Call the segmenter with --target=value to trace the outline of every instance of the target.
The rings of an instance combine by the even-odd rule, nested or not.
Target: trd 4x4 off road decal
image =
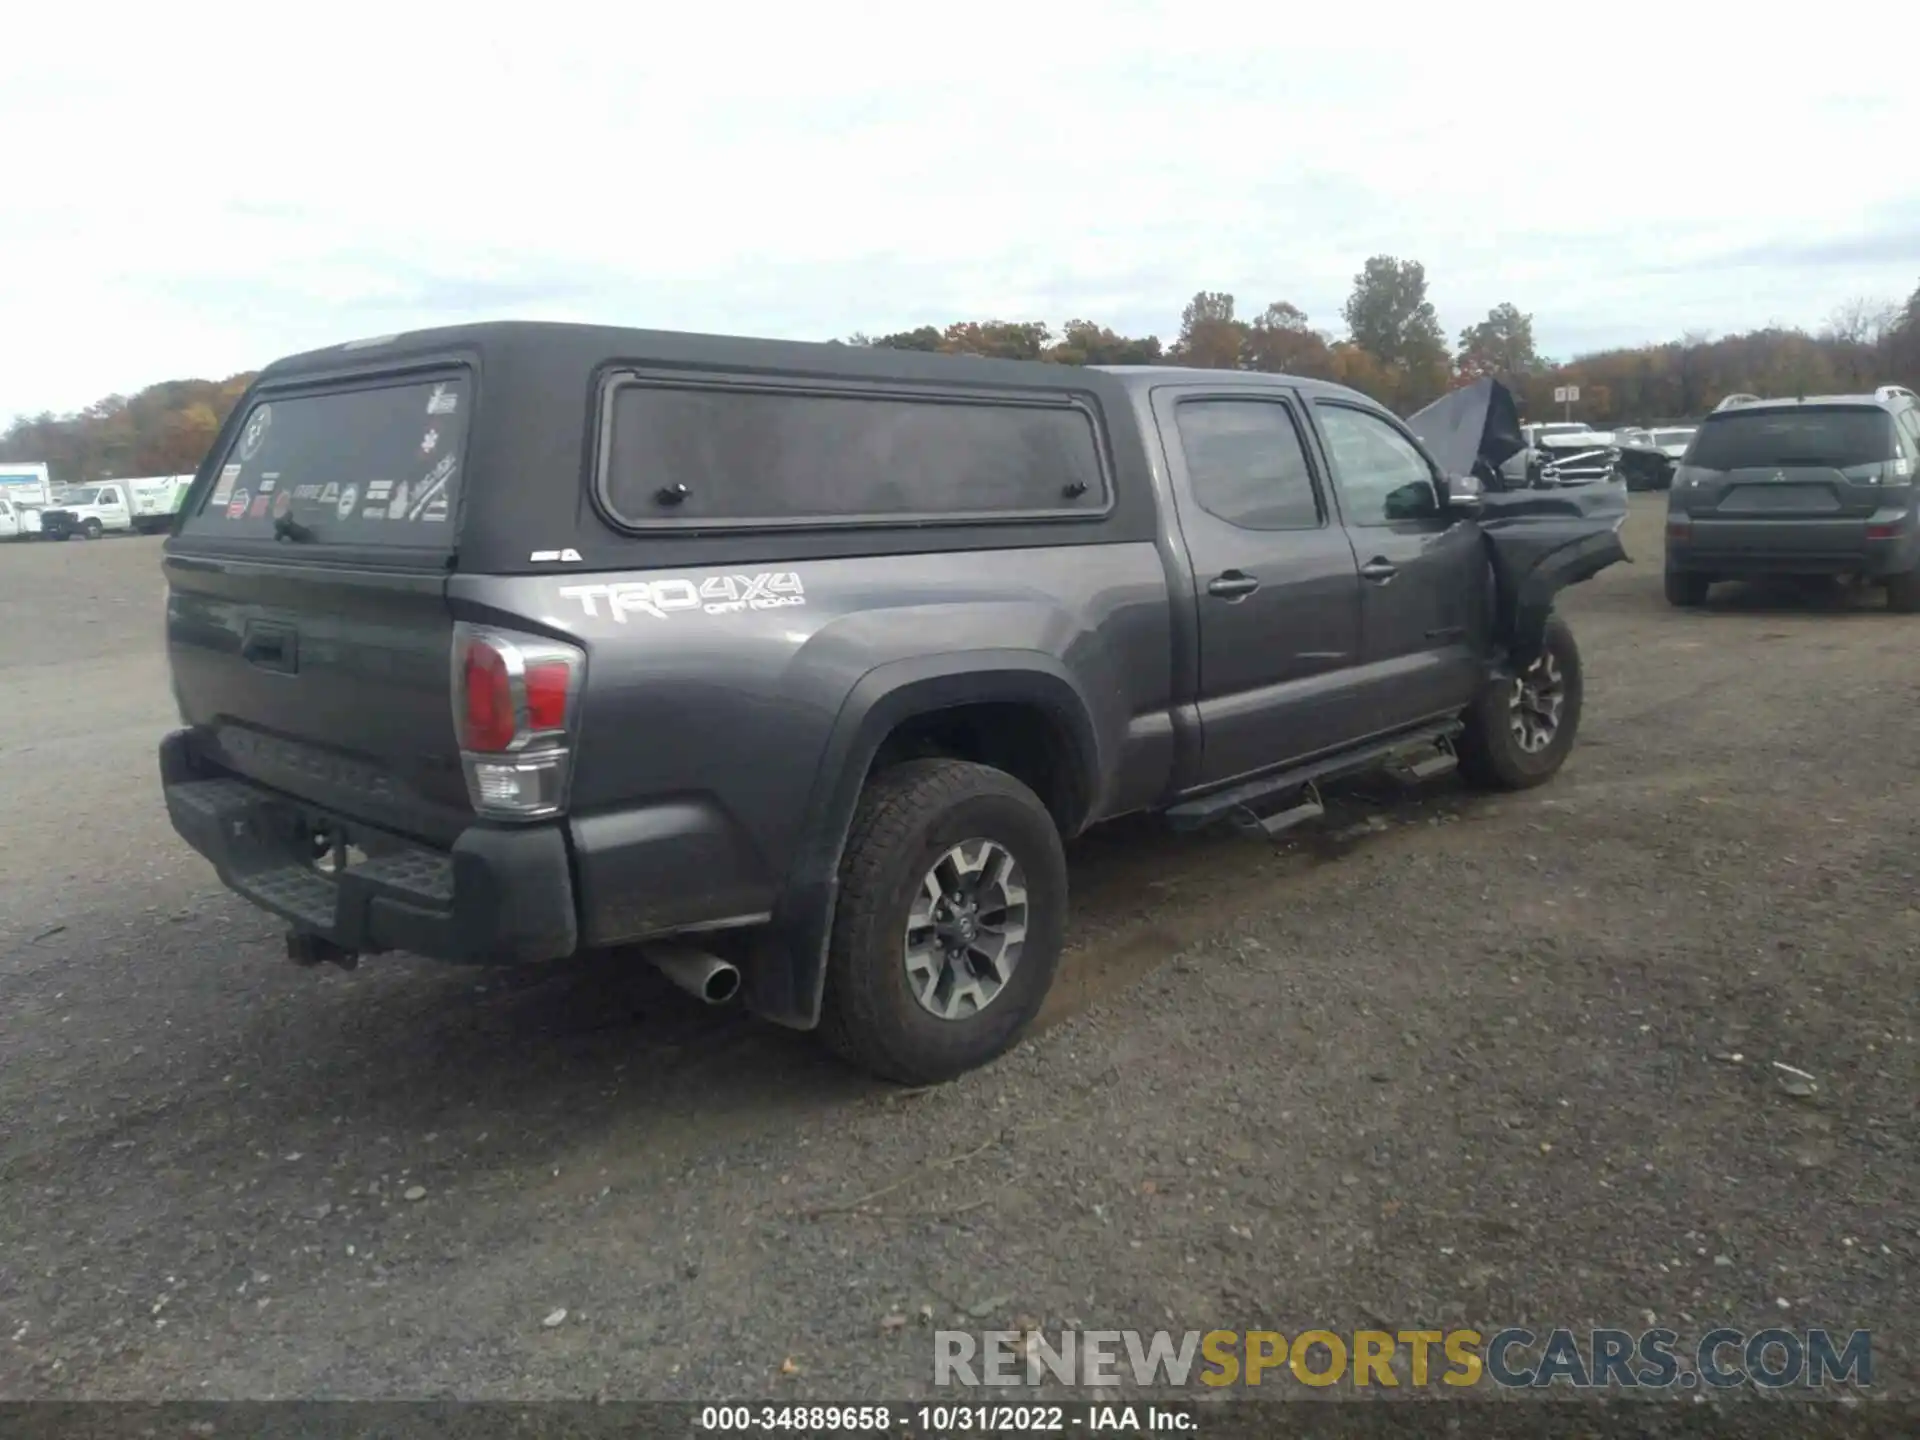
[[[635,612],[663,620],[674,612],[697,611],[716,615],[805,605],[805,593],[801,578],[796,572],[767,572],[754,575],[724,574],[693,578],[684,577],[606,584],[562,586],[559,595],[579,602],[588,617],[599,617],[603,601],[608,615],[623,624]]]

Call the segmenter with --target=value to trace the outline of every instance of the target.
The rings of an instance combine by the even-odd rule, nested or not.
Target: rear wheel
[[[1486,788],[1514,790],[1540,785],[1557,773],[1576,739],[1583,703],[1583,675],[1580,655],[1570,627],[1557,616],[1549,618],[1540,656],[1519,676],[1492,682],[1466,716],[1466,727],[1459,741],[1460,769],[1470,783]]]
[[[1691,608],[1704,605],[1712,582],[1709,576],[1692,572],[1667,569],[1664,582],[1666,599],[1672,606]]]
[[[1885,584],[1888,609],[1897,613],[1911,613],[1920,612],[1920,570],[1916,570],[1887,577]]]
[[[882,1077],[911,1085],[942,1082],[988,1062],[1012,1046],[1037,1012],[1052,983],[1065,933],[1068,887],[1064,849],[1052,815],[1029,788],[1002,771],[969,762],[935,759],[902,763],[875,776],[860,800],[845,852],[828,961],[820,1034],[841,1057]]]

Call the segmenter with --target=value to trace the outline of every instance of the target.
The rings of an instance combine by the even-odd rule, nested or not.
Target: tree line
[[[161,382],[131,396],[111,395],[73,414],[47,414],[16,418],[0,437],[0,462],[46,462],[54,480],[72,482],[196,472],[224,420],[254,376],[245,372],[219,382],[195,379]]]
[[[1128,336],[1091,320],[1071,319],[1057,331],[1042,320],[969,320],[881,335],[856,334],[836,343],[1082,365],[1166,365],[1284,373],[1344,383],[1407,415],[1461,383],[1491,374],[1513,387],[1527,418],[1559,418],[1552,391],[1569,383],[1581,389],[1574,416],[1599,426],[1693,420],[1734,391],[1771,395],[1853,392],[1895,382],[1920,390],[1920,286],[1903,303],[1863,299],[1841,306],[1818,331],[1773,327],[1719,337],[1691,333],[1663,343],[1595,352],[1560,361],[1538,354],[1531,314],[1503,302],[1449,343],[1428,295],[1423,264],[1381,254],[1366,260],[1342,309],[1340,335],[1317,326],[1297,305],[1278,299],[1248,317],[1230,293],[1201,290],[1185,305],[1176,337]],[[63,482],[194,471],[253,375],[244,372],[222,381],[176,380],[152,386],[132,396],[110,396],[75,414],[20,417],[0,435],[0,461],[45,461]]]

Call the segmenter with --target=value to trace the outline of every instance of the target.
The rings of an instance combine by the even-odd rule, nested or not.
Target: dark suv
[[[1700,606],[1714,581],[1778,574],[1859,577],[1884,585],[1891,610],[1920,611],[1920,400],[1905,387],[1882,386],[1872,394],[1775,399],[1730,395],[1697,430],[1675,472],[1667,510],[1665,583],[1667,599],[1676,606]]]
[[[1553,596],[1620,558],[1618,488],[1485,495],[1441,471],[1404,423],[1360,393],[1307,379],[1177,369],[1095,370],[887,350],[509,323],[416,333],[314,353],[270,365],[225,425],[166,545],[168,654],[183,727],[162,742],[159,765],[172,822],[237,892],[288,921],[290,955],[307,964],[396,949],[471,963],[529,963],[626,946],[692,992],[825,1037],[879,1074],[925,1083],[981,1063],[1012,1043],[1042,1002],[1068,930],[1064,839],[1114,815],[1160,810],[1180,829],[1226,821],[1260,838],[1320,815],[1319,784],[1367,769],[1522,788],[1551,778],[1572,748],[1582,708],[1581,659]]]

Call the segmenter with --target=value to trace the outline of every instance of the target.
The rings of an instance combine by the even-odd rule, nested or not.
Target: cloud
[[[1422,260],[1449,334],[1508,299],[1530,312],[1550,353],[1786,319],[1811,325],[1852,294],[1907,295],[1916,281],[1920,177],[1860,138],[1920,129],[1920,90],[1860,64],[1847,27],[1727,27],[1715,13],[1625,4],[1608,13],[1613,33],[1657,36],[1643,84],[1582,12],[1488,2],[1464,25],[1456,8],[1387,5],[1290,14],[1282,26],[1239,4],[981,0],[953,14],[844,0],[795,7],[585,7],[549,0],[533,23],[508,11],[340,3],[321,22],[256,6],[204,5],[187,25],[168,12],[117,11],[109,25],[71,7],[33,7],[0,55],[0,130],[31,140],[10,149],[0,296],[0,414],[75,406],[167,377],[226,373],[356,335],[492,316],[586,320],[817,338],[979,317],[1092,320],[1169,337],[1194,290],[1230,289],[1247,313],[1284,298],[1333,331],[1353,276],[1375,252]]]

